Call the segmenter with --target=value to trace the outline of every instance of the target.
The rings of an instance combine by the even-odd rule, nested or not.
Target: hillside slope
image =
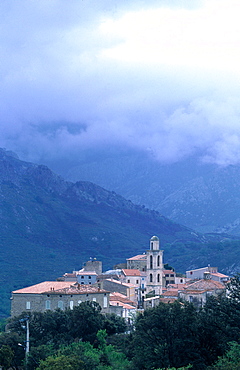
[[[212,164],[201,163],[198,158],[189,158],[176,163],[168,164],[162,164],[143,153],[130,152],[102,154],[94,153],[82,155],[82,159],[72,161],[68,167],[59,166],[56,170],[66,178],[75,181],[79,179],[86,179],[106,188],[115,191],[136,204],[143,204],[147,207],[158,211],[175,222],[180,223],[200,232],[224,232],[234,235],[240,235],[240,218],[239,214],[240,194],[240,165],[222,167]],[[57,166],[53,163],[53,169]]]
[[[207,263],[218,264],[221,269],[237,270],[240,248],[237,240],[234,241],[223,235],[202,235],[169,220],[154,211],[150,211],[141,206],[136,206],[131,202],[113,192],[108,191],[89,182],[79,182],[75,183],[67,182],[55,174],[48,167],[21,161],[12,154],[4,150],[0,150],[0,266],[1,270],[0,285],[1,300],[0,315],[6,315],[9,309],[9,295],[11,290],[46,280],[54,279],[65,272],[81,268],[83,263],[91,257],[95,257],[103,261],[104,269],[111,268],[113,264],[124,261],[127,257],[144,252],[148,247],[151,235],[159,235],[164,253],[164,260],[182,272],[191,267],[199,267]],[[235,248],[231,247],[235,242]]]

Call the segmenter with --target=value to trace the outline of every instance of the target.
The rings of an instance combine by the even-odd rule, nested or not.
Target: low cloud
[[[46,0],[41,2],[17,1],[1,2],[0,7],[2,18],[2,26],[0,34],[0,49],[2,62],[0,68],[0,146],[16,151],[23,158],[37,161],[50,156],[56,159],[65,156],[77,156],[84,150],[116,146],[145,151],[161,162],[175,162],[188,156],[199,154],[202,160],[223,165],[240,163],[240,118],[238,77],[227,58],[226,66],[219,61],[219,65],[213,66],[212,61],[216,64],[215,56],[208,64],[195,63],[196,55],[188,63],[184,63],[184,52],[180,63],[174,59],[174,51],[177,45],[176,41],[172,47],[173,58],[171,64],[168,59],[154,61],[150,58],[135,60],[138,51],[129,59],[127,52],[122,59],[114,52],[118,50],[126,50],[126,33],[116,32],[116,26],[128,13],[131,20],[132,15],[147,12],[157,9],[159,13],[162,9],[172,19],[184,11],[185,21],[191,22],[198,14],[211,16],[205,9],[210,2],[213,10],[215,1],[209,2],[199,1],[182,3],[165,1],[152,1],[146,5],[143,1],[125,2],[99,2]],[[165,49],[158,47],[159,38],[156,37],[155,44],[145,50],[150,55],[152,48],[156,47],[158,58],[169,50],[169,38],[163,39]],[[146,40],[142,40],[137,47],[144,47],[154,41],[146,36]],[[228,17],[232,14],[225,0],[221,2]],[[216,45],[224,45],[232,40],[218,38]],[[200,41],[204,42],[208,35],[204,34]],[[112,33],[105,30],[112,24]],[[230,1],[231,5],[238,6],[235,1]],[[184,41],[184,32],[181,41],[181,47]],[[197,19],[201,26],[201,18]],[[188,25],[189,33],[192,25]]]

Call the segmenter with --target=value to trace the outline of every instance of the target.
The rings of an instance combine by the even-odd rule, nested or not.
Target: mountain
[[[121,152],[112,151],[100,154],[96,151],[92,153],[85,152],[78,160],[74,160],[67,166],[56,166],[56,163],[52,163],[52,168],[71,181],[76,181],[80,179],[91,181],[109,190],[115,191],[136,204],[144,204],[147,208],[157,210],[166,217],[200,232],[226,233],[240,236],[240,215],[239,211],[240,201],[240,165],[234,165],[224,167],[202,162],[196,157],[189,158],[172,164],[161,164],[150,156],[135,151]]]
[[[235,272],[239,267],[240,244],[238,239],[230,238],[226,235],[218,235],[212,234],[204,235],[171,221],[163,216],[158,212],[147,209],[143,206],[135,205],[130,201],[112,191],[106,190],[90,182],[84,181],[73,183],[65,180],[51,171],[48,167],[19,160],[13,153],[0,149],[0,266],[1,270],[0,285],[1,302],[0,315],[8,315],[10,291],[46,280],[54,279],[66,272],[81,268],[83,263],[91,257],[95,257],[103,261],[104,270],[132,256],[144,252],[149,247],[149,240],[152,235],[158,235],[164,252],[164,261],[174,266],[180,273],[189,268],[200,267],[209,263],[216,265],[228,272]]]

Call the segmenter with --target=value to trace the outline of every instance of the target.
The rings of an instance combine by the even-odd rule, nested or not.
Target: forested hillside
[[[149,245],[149,240],[152,235],[157,235],[160,239],[161,246],[164,250],[164,262],[168,262],[181,272],[193,267],[201,267],[209,263],[229,273],[238,270],[239,262],[240,242],[236,239],[230,238],[226,235],[204,235],[169,220],[156,211],[151,211],[142,206],[137,206],[115,193],[106,190],[89,182],[81,182],[73,183],[65,181],[45,166],[40,166],[19,160],[11,153],[1,149],[0,154],[0,257],[1,276],[0,280],[1,298],[0,315],[8,315],[10,291],[46,280],[54,279],[66,272],[81,268],[83,263],[91,257],[95,257],[103,261],[103,268],[107,269],[133,255],[145,252]]]

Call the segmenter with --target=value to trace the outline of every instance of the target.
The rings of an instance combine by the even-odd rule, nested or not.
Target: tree
[[[41,361],[40,366],[36,369],[39,370],[81,370],[86,368],[82,367],[82,362],[75,357],[71,357],[62,355],[60,356],[51,356],[46,359],[47,360]]]
[[[136,329],[133,335],[133,359],[134,369],[145,370],[162,368],[186,366],[191,363],[199,364],[199,369],[204,367],[196,345],[196,341],[198,326],[197,312],[193,305],[176,302],[173,304],[166,304],[160,303],[157,307],[147,310],[137,318],[136,325]]]
[[[103,329],[106,329],[107,334],[110,335],[118,333],[123,333],[125,332],[127,327],[125,319],[114,314],[106,314],[103,326]]]
[[[218,358],[218,360],[214,366],[209,367],[209,369],[216,370],[239,370],[240,368],[240,344],[239,344],[235,342],[231,342],[228,344],[230,348],[229,349],[224,356]]]
[[[97,335],[98,330],[102,329],[104,321],[104,317],[101,313],[101,308],[99,304],[95,302],[89,301],[85,301],[87,302],[82,302],[79,306],[75,307],[71,311],[70,315],[71,317],[71,321],[69,327],[69,334],[74,338],[76,338],[93,343],[96,338],[96,333]]]
[[[3,368],[4,369],[8,369],[11,365],[14,357],[14,353],[12,349],[7,345],[2,345],[0,349],[0,364]]]

